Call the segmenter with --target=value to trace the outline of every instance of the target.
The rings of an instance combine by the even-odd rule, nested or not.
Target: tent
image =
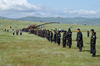
[[[11,28],[11,26],[7,26],[6,28]]]

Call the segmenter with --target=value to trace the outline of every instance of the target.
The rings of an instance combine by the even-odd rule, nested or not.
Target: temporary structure
[[[6,28],[11,28],[11,26],[7,26]]]

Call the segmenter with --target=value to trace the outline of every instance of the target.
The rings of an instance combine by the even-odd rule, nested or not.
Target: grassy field
[[[44,23],[36,22],[21,21],[9,20],[4,20],[0,19],[0,66],[100,66],[100,26],[90,26],[78,25],[62,24],[49,24],[44,26],[46,27],[41,29],[51,29],[60,28],[66,30],[71,26],[74,27],[71,29],[73,33],[72,37],[73,41],[72,43],[72,47],[70,50],[66,45],[66,48],[62,48],[62,43],[59,47],[57,44],[49,42],[46,38],[42,38],[37,36],[33,34],[29,34],[25,32],[24,31],[22,36],[18,35],[19,36],[15,35],[13,37],[12,33],[12,29],[18,29],[25,28],[29,25],[34,24],[42,24]],[[97,50],[96,55],[96,57],[90,57],[92,56],[89,51],[90,51],[90,46],[89,44],[90,40],[90,36],[88,39],[86,30],[91,30],[92,28],[96,30],[95,31],[97,35],[96,50]],[[75,40],[76,40],[77,28],[80,28],[83,34],[84,47],[83,48],[82,52],[78,52],[79,49],[76,46],[77,44]],[[9,32],[3,31],[1,30],[6,28],[6,26],[10,26],[12,27]],[[62,42],[62,40],[60,41]]]

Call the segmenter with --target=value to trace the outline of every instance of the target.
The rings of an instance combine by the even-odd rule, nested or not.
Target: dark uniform
[[[42,36],[44,39],[45,35],[44,37],[45,33],[45,30],[42,30]]]
[[[47,38],[49,42],[50,40],[50,31],[48,29],[47,34]]]
[[[67,44],[69,47],[70,48],[71,48],[72,42],[72,34],[71,29],[68,29],[67,36],[67,40],[68,40]]]
[[[87,37],[89,37],[89,31],[87,31]]]
[[[54,40],[52,39],[53,37],[53,34],[54,33],[50,32],[50,38],[51,42]]]
[[[44,37],[46,37],[46,28],[44,31]]]
[[[96,47],[95,49],[96,41],[96,32],[95,34],[94,29],[91,29],[92,33],[93,32],[91,37],[90,46],[91,44],[90,48],[91,46],[90,53],[94,54],[92,56],[94,57],[96,53]]]
[[[47,31],[46,29],[45,34],[46,40],[47,38]]]
[[[79,31],[77,34],[77,39],[76,37],[77,44],[77,48],[78,46],[80,50],[78,51],[82,51],[83,44],[83,40],[82,36],[83,36],[81,32],[80,33],[80,29],[78,29]]]
[[[54,31],[54,41],[56,44],[56,39],[57,35],[56,37],[57,34],[55,30]]]
[[[59,31],[58,30],[57,37],[57,41],[58,45],[60,45],[60,41],[61,35]]]
[[[65,31],[63,34],[63,40],[62,38],[63,42],[63,46],[65,49],[66,45],[66,36],[67,38],[66,33]]]

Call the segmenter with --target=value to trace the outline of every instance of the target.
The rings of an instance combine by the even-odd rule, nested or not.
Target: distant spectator
[[[9,31],[7,28],[7,33]]]
[[[16,30],[16,35],[18,35],[19,30]]]
[[[6,30],[7,29],[3,30],[6,31]]]
[[[28,31],[29,35],[30,33],[30,28]]]
[[[20,28],[20,35],[22,35],[22,30]]]
[[[13,36],[15,34],[15,30],[13,29],[12,33],[13,31]]]

